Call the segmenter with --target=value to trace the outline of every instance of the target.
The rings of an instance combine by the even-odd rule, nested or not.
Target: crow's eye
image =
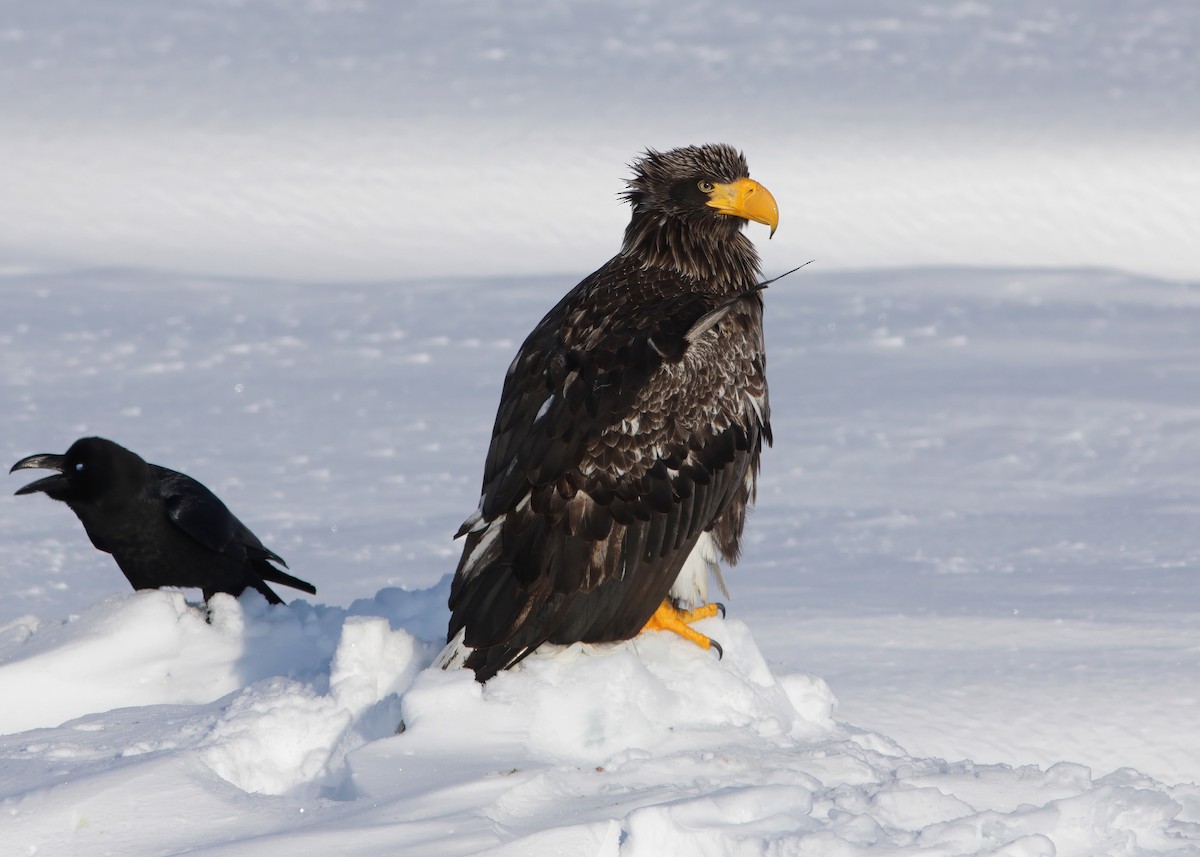
[[[74,469],[78,472],[82,472],[85,468],[84,464],[81,462],[75,464]]]
[[[713,182],[706,180],[700,180],[697,185],[702,192],[706,193],[710,193],[714,190],[715,186]]]

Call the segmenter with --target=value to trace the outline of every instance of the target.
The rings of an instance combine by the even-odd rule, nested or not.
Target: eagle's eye
[[[700,180],[698,183],[698,188],[705,193],[711,193],[715,188],[714,183],[708,180]]]

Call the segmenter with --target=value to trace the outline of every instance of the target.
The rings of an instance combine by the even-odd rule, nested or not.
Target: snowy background
[[[209,625],[190,591],[134,593],[65,507],[12,493],[32,477],[15,474],[0,500],[0,854],[601,854],[1200,854],[1200,402],[1200,8],[1189,2],[672,3],[90,2],[0,3],[0,452],[5,463],[99,433],[206,483],[319,593],[274,611],[254,596],[215,599]],[[752,228],[769,274],[816,259],[769,290],[767,327],[775,430],[742,563],[730,572],[729,619],[705,625],[728,652],[720,662],[664,636],[530,661],[481,689],[466,675],[424,671],[444,630],[456,525],[472,510],[503,371],[525,334],[561,294],[615,251],[628,212],[615,198],[639,150],[718,140],[739,145],[782,209],[775,240]]]

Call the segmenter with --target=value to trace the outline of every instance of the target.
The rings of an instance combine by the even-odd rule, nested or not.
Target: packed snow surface
[[[1200,8],[1189,2],[632,2],[518,3],[60,0],[0,9],[0,463],[99,434],[206,483],[319,594],[272,609],[255,593],[198,604],[198,592],[133,592],[65,506],[11,493],[34,476],[15,473],[0,498],[0,854],[417,855],[1200,855],[1200,542],[1200,139]],[[782,206],[776,238],[751,225],[769,275],[816,259],[765,292],[774,433],[725,617],[701,624],[725,648],[722,660],[668,634],[540,653],[481,687],[466,672],[429,669],[444,637],[457,525],[472,512],[503,373],[525,334],[561,294],[615,251],[627,212],[616,197],[639,149],[721,140],[737,144]]]
[[[711,623],[727,649],[721,662],[668,633],[598,650],[580,646],[535,658],[481,687],[467,671],[424,670],[432,651],[406,630],[398,607],[423,597],[385,591],[346,610],[298,605],[287,611],[216,595],[210,623],[178,594],[151,592],[107,600],[72,620],[67,633],[76,643],[29,656],[41,670],[70,670],[80,663],[78,649],[116,622],[140,628],[141,647],[104,647],[88,658],[93,675],[142,686],[141,703],[2,738],[6,846],[22,853],[371,854],[702,854],[998,853],[1028,855],[1174,852],[1200,840],[1200,787],[1167,785],[1127,768],[1098,777],[1084,765],[1062,762],[1044,769],[914,758],[886,738],[834,719],[835,696],[821,678],[768,666],[744,622]],[[78,684],[79,698],[106,699],[85,677]],[[30,631],[26,643],[63,634],[60,627]],[[196,699],[205,685],[215,701]],[[4,680],[25,664],[7,665]]]
[[[7,277],[4,445],[10,460],[96,432],[203,480],[320,592],[275,609],[254,595],[214,598],[210,623],[190,592],[128,592],[112,559],[94,550],[70,511],[39,496],[0,498],[7,527],[0,551],[7,587],[0,619],[0,718],[5,840],[37,853],[260,853],[265,843],[297,853],[362,853],[661,854],[675,847],[698,853],[1168,853],[1200,842],[1200,737],[1193,714],[1200,687],[1194,518],[1200,511],[1200,408],[1187,397],[1200,379],[1200,288],[1107,272],[937,270],[820,275],[807,268],[767,290],[776,448],[769,450],[743,561],[730,574],[729,618],[704,623],[726,649],[723,661],[667,634],[537,656],[480,688],[467,672],[426,670],[444,635],[453,530],[473,507],[498,386],[516,341],[564,287],[561,277],[338,285],[205,280],[144,271]]]

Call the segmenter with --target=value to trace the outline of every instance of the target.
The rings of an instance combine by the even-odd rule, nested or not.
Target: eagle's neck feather
[[[703,290],[720,294],[737,294],[750,288],[760,279],[760,261],[754,246],[740,231],[744,221],[730,217],[715,218],[689,223],[640,206],[635,206],[633,216],[625,232],[621,255],[637,261],[643,267],[669,270],[702,285]]]

